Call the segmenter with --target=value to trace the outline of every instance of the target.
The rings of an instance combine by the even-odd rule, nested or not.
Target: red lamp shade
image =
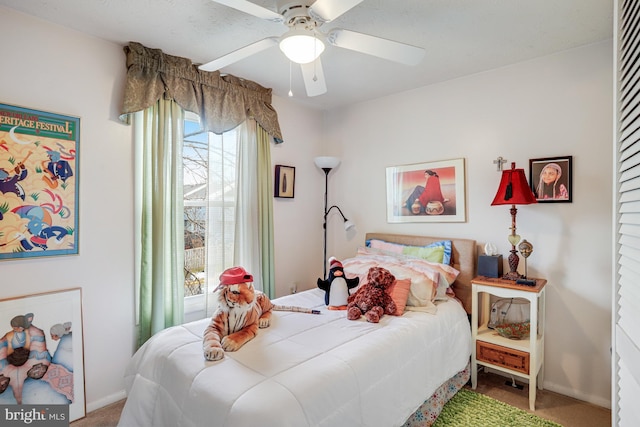
[[[498,190],[491,205],[523,205],[537,203],[535,196],[531,190],[528,183],[523,169],[515,169],[515,162],[512,162],[511,169],[503,171]]]

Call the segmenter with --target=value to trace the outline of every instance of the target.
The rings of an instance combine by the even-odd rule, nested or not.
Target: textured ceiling
[[[612,38],[613,0],[365,0],[339,18],[322,26],[323,30],[339,27],[423,47],[427,53],[419,65],[411,67],[331,46],[321,55],[328,92],[317,97],[307,98],[299,66],[293,64],[291,79],[295,102],[326,110],[507,65],[564,50]],[[204,63],[265,37],[282,35],[287,29],[281,24],[265,21],[208,0],[0,0],[0,5],[123,45],[131,41],[139,42],[148,47],[161,49],[168,54],[189,58],[195,63]],[[221,70],[259,83],[274,90],[274,95],[288,97],[290,64],[276,46]],[[275,0],[252,0],[257,4],[276,11]]]

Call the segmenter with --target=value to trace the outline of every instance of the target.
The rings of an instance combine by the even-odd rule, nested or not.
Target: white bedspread
[[[165,330],[152,337],[133,357],[125,375],[128,396],[119,425],[125,427],[227,426],[231,427],[372,426],[400,426],[442,383],[467,366],[471,352],[470,326],[463,308],[454,300],[438,303],[437,315],[409,311],[400,317],[385,315],[379,324],[347,320],[345,311],[325,310],[323,290],[314,289],[278,299],[275,303],[322,309],[321,315],[274,311],[270,327],[259,331],[257,336],[236,352],[227,352],[224,359],[214,362],[205,361],[202,351],[202,334],[210,320],[205,319]]]

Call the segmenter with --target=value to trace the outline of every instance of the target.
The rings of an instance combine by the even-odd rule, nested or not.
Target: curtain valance
[[[157,102],[163,96],[174,101],[184,109],[198,114],[203,122],[204,129],[219,134],[233,129],[248,118],[253,118],[279,143],[283,141],[275,109],[271,105],[273,91],[252,81],[242,79],[232,75],[221,75],[220,71],[211,72],[201,71],[188,59],[164,54],[161,50],[148,48],[136,42],[130,42],[124,49],[126,57],[127,74],[122,112],[123,115],[143,110]]]

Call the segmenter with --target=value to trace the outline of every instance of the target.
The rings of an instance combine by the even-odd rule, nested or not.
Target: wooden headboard
[[[448,240],[452,240],[452,266],[461,272],[452,286],[457,298],[461,300],[467,313],[471,314],[471,280],[475,277],[476,267],[477,250],[476,241],[471,239],[450,238],[423,236],[391,234],[385,233],[366,233],[366,239],[376,239],[408,245],[423,246],[430,244],[437,241]]]

